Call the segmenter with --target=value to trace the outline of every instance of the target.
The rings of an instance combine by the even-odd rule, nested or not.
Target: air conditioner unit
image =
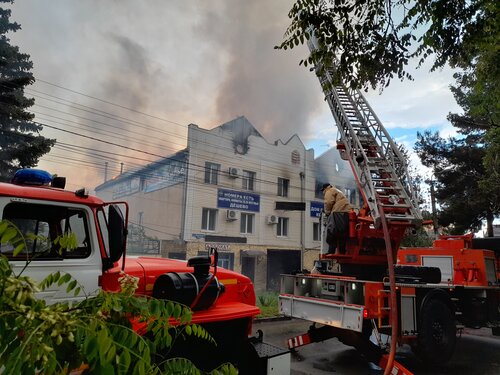
[[[233,178],[237,178],[239,174],[239,170],[238,169],[233,167],[229,167],[228,172],[229,176]]]
[[[229,221],[237,220],[237,212],[234,210],[227,210],[226,216],[226,220]]]
[[[268,215],[266,219],[268,225],[269,224],[277,224],[278,222],[278,217],[275,215]]]

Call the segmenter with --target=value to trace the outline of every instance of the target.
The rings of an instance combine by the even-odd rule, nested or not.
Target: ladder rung
[[[394,178],[372,178],[372,181],[375,182],[395,182],[398,181]]]
[[[382,203],[381,206],[385,208],[410,208],[411,206],[412,205],[404,204],[390,204]]]
[[[386,213],[385,217],[386,219],[395,220],[414,220],[415,218],[414,216],[408,215],[393,215],[389,214],[388,216]]]
[[[398,186],[374,186],[375,189],[386,190],[401,190],[402,188]]]
[[[386,169],[387,165],[382,165],[370,164],[368,169],[370,172],[371,173],[379,173],[390,174],[388,170]]]

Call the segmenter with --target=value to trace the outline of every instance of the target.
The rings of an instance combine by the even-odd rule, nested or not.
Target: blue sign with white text
[[[322,211],[324,207],[324,203],[323,202],[311,201],[310,204],[310,217],[315,217],[319,218],[321,215],[321,211]]]
[[[235,191],[223,189],[218,189],[217,208],[223,208],[239,210],[256,212],[260,212],[260,197],[258,194],[254,194],[246,192]]]

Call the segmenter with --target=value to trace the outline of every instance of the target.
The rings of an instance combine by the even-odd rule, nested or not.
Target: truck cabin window
[[[0,244],[0,251],[11,260],[24,261],[28,258],[34,260],[60,260],[70,258],[86,258],[91,254],[91,248],[87,216],[84,210],[53,205],[35,204],[14,202],[5,206],[2,217],[15,225],[22,233],[26,242],[26,248],[14,258],[13,253],[14,248],[8,244]],[[61,246],[59,239],[70,236],[74,239],[72,248]]]

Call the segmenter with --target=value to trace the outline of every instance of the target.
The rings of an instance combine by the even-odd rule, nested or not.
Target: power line
[[[161,118],[157,116],[147,114],[130,108],[125,106],[110,102],[106,100],[98,98],[70,89],[46,81],[40,80],[41,81],[48,84],[77,94],[97,100],[112,105],[116,104],[118,107],[143,114],[152,118],[158,119],[167,122],[186,128],[188,126],[180,124],[177,122]],[[126,119],[126,121],[133,122],[139,126],[148,130],[152,130],[160,132],[165,134],[172,135],[175,137],[179,137],[176,133],[166,132],[164,130],[149,126],[146,126],[142,123],[134,120]],[[105,113],[109,115],[114,116],[118,118],[122,117],[114,115],[94,108],[85,106],[84,107],[93,109],[97,111]],[[234,149],[224,146],[220,146],[221,148],[229,150],[233,150]],[[225,137],[219,137],[227,140],[232,142],[232,139]],[[205,143],[194,139],[194,142],[200,142],[201,144]],[[83,106],[78,103],[70,102],[78,105]],[[105,123],[100,122],[101,124],[106,125]],[[170,143],[174,143],[170,140],[169,141]],[[89,121],[95,121],[90,119],[89,119]],[[101,115],[96,113],[95,113],[97,115]],[[259,146],[253,146],[258,147]]]
[[[56,127],[47,124],[39,123],[39,125],[69,133],[70,134],[76,135],[95,141],[103,142],[117,147],[121,147],[137,152],[141,152],[164,159],[167,157],[150,152],[143,151],[138,149],[122,145],[112,142],[85,135]],[[89,121],[92,121],[101,124],[105,126],[117,127],[109,124],[98,121],[75,115],[49,107],[38,105],[41,107],[56,111],[62,113]],[[113,105],[115,104],[108,101],[104,100],[88,95],[69,89],[63,87],[59,85],[54,85],[49,82],[40,80],[48,84],[85,96]],[[191,167],[198,167],[201,171],[205,171],[205,166],[191,164]],[[261,179],[254,179],[267,183],[275,185],[278,183],[274,181],[268,181]],[[156,116],[149,115],[150,117],[159,119],[179,125],[179,124],[169,120],[162,119]],[[124,106],[120,105],[115,105],[122,108],[148,115],[142,112],[133,110]],[[269,170],[274,169],[279,170],[275,167],[269,166],[266,168]],[[98,115],[103,115],[101,114],[86,110],[88,112]],[[101,129],[96,129],[85,124],[83,125],[99,131]],[[100,110],[94,109],[97,111],[108,114],[108,113]],[[64,119],[60,119],[64,121],[75,122],[70,120]],[[54,116],[43,114],[43,115],[52,116],[50,117],[59,118]],[[223,159],[222,155],[219,155],[219,159]],[[108,116],[103,116],[109,118],[114,120],[113,118]],[[288,186],[291,188],[298,188],[293,186]],[[83,106],[86,108],[91,108],[93,107]],[[73,108],[81,110],[80,108],[73,107]],[[56,101],[55,102],[59,104],[63,104]],[[45,95],[52,96],[49,94],[43,94]],[[137,121],[131,120],[139,124]],[[116,137],[116,133],[112,133]],[[66,99],[59,99],[66,101]],[[231,162],[234,160],[230,158]],[[80,104],[76,105],[84,106]],[[80,125],[82,124],[76,123]],[[67,124],[63,124],[67,126]],[[118,129],[122,130],[121,128]]]
[[[122,145],[112,142],[85,135],[75,132],[64,129],[50,125],[38,122],[35,122],[38,124],[42,126],[50,128],[64,132],[81,137],[89,139],[111,145],[124,148],[129,150],[143,153],[161,158],[165,158],[165,156],[134,148]]]
[[[45,81],[40,79],[39,81],[43,82],[56,87],[87,97],[109,104],[114,105],[118,107],[143,114],[147,116],[184,127],[186,126],[173,121],[164,119],[159,117],[147,114],[130,108],[125,106],[110,102],[109,101],[92,96],[55,84]],[[125,119],[126,121],[133,122],[139,126],[144,128],[148,130],[152,129],[156,131],[171,135],[173,134],[154,127],[140,126],[142,123],[135,121],[136,120]],[[89,108],[102,113],[120,118],[122,117],[115,115],[87,106],[82,105],[78,103],[72,102],[68,100],[59,98],[60,99],[82,107]],[[96,121],[97,120],[88,119],[78,116],[72,114],[67,112],[63,112],[63,113],[80,118],[95,122],[107,126],[113,126],[108,124]],[[223,146],[219,146],[224,149],[231,150],[233,149]],[[268,167],[271,169],[275,169],[279,171],[278,167]],[[227,140],[231,141],[233,140],[226,137],[221,137]],[[223,156],[222,156],[221,159],[230,160]],[[55,97],[49,94],[43,93],[45,95]],[[196,140],[193,142],[199,142],[203,144],[205,142],[201,142]],[[99,115],[103,115],[94,112],[90,112]],[[42,98],[49,101],[51,99]],[[174,134],[175,138],[179,135]],[[168,142],[173,143],[170,139]],[[55,111],[61,112],[63,111],[56,110]],[[156,145],[153,147],[161,147]],[[122,127],[118,129],[123,130]],[[184,145],[177,144],[177,145],[184,146]],[[58,118],[54,116],[50,117]],[[70,121],[69,119],[64,121]],[[51,107],[44,107],[47,108]]]
[[[140,111],[118,104],[99,98],[86,94],[77,91],[46,81],[36,77],[36,81],[42,82],[49,85],[80,95],[114,106],[120,108],[133,112],[152,118],[173,124],[183,126],[182,124],[156,116],[148,114],[144,112]]]
[[[39,123],[40,125],[45,126],[73,134],[79,136],[92,139],[101,142],[108,144],[111,144],[115,146],[133,150],[134,151],[145,153],[150,155],[157,156],[163,159],[167,159],[167,158],[145,151],[140,150],[132,148],[111,142],[100,140],[94,137],[91,137],[49,125],[47,124]],[[138,176],[147,178],[153,176],[158,177],[153,172],[153,174],[145,172],[144,171],[140,172],[141,169],[148,168],[139,165],[139,171],[131,171],[130,173]],[[201,173],[205,173],[207,167],[191,163],[186,163],[187,166],[196,172]],[[257,178],[252,179],[256,182],[260,182],[266,184],[277,186],[279,182]],[[99,164],[86,161],[80,161],[86,165],[93,165],[100,165]],[[297,186],[289,185],[289,189],[294,189],[298,190],[303,188]],[[161,167],[162,161],[158,162],[154,162],[153,164],[160,165]],[[315,190],[305,189],[305,191],[310,191],[315,193]],[[168,164],[171,160],[165,160],[164,163]],[[97,169],[103,170],[103,167],[98,166]],[[95,150],[103,153],[107,153],[105,151]],[[73,147],[79,147],[78,145]],[[262,191],[260,194],[263,195]],[[87,148],[91,150],[93,149]]]

